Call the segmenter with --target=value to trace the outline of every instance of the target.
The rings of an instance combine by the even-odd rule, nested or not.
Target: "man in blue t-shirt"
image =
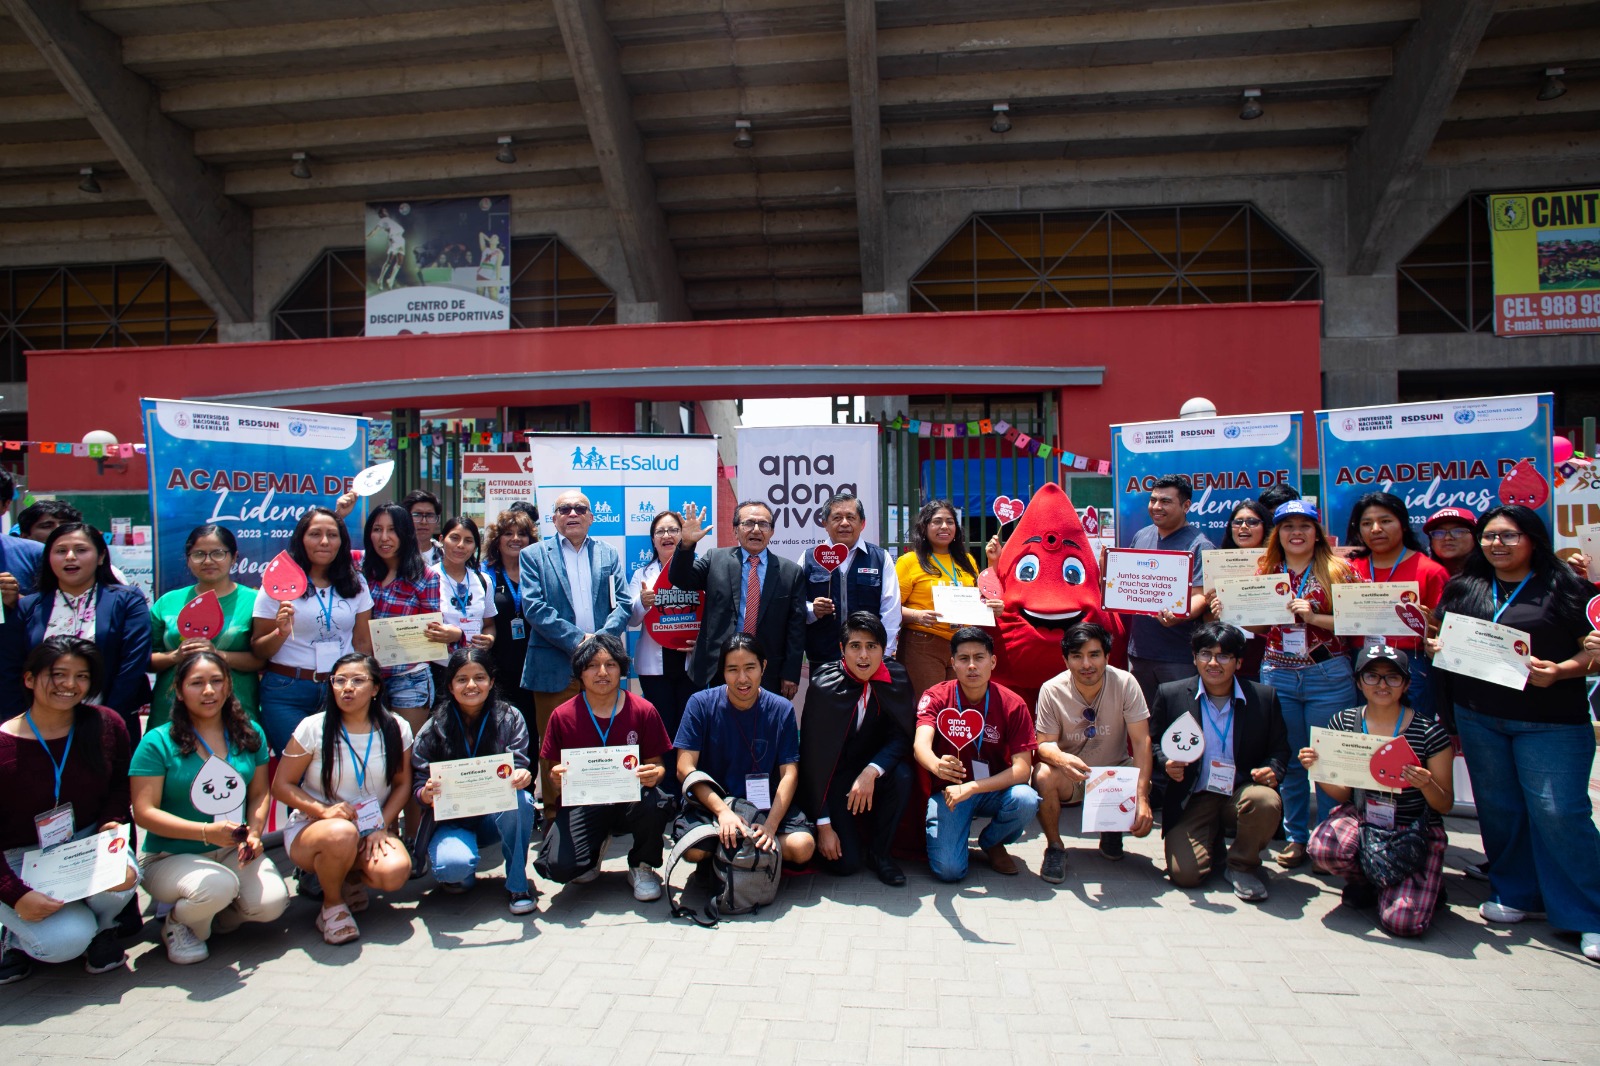
[[[732,849],[746,836],[761,850],[781,848],[784,861],[792,864],[808,862],[815,847],[811,824],[794,804],[799,781],[799,732],[793,706],[788,699],[761,687],[766,657],[753,635],[741,633],[729,637],[722,647],[721,672],[725,685],[697,692],[687,704],[674,744],[678,751],[678,777],[684,781],[697,770],[711,777],[723,791],[721,795],[704,780],[692,785],[674,835],[679,838],[694,825],[716,821],[722,843]],[[751,823],[739,818],[729,801],[736,797],[748,800],[760,813]],[[690,851],[685,856],[694,862],[707,858],[707,852]]]
[[[1147,705],[1152,705],[1159,685],[1193,676],[1194,670],[1189,638],[1207,605],[1202,587],[1202,551],[1216,548],[1199,528],[1188,523],[1187,515],[1192,496],[1192,483],[1183,475],[1166,475],[1157,480],[1150,490],[1148,509],[1152,524],[1136,531],[1129,546],[1134,549],[1190,552],[1193,559],[1189,608],[1185,615],[1166,611],[1159,616],[1128,616],[1130,671],[1138,682]]]

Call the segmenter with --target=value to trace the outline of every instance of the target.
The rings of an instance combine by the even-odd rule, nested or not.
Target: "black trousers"
[[[535,867],[540,876],[558,883],[567,883],[594,868],[599,860],[601,843],[611,835],[632,834],[632,845],[628,854],[628,866],[660,866],[663,860],[664,832],[675,811],[675,801],[658,786],[642,791],[641,799],[634,803],[560,808],[553,826],[547,832]]]
[[[663,648],[663,673],[659,675],[638,675],[643,697],[656,708],[666,729],[669,740],[675,739],[688,699],[698,690],[688,676],[686,671],[687,653]],[[677,775],[676,749],[666,752],[667,773],[659,786],[671,796],[678,796],[681,790]]]
[[[888,858],[894,837],[913,789],[913,770],[908,760],[903,760],[875,781],[872,809],[859,817],[850,813],[846,804],[847,786],[828,803],[832,829],[839,838],[841,852],[839,860],[826,860],[818,852],[815,860],[821,870],[837,876],[850,876],[861,869],[865,855],[861,833],[861,822],[865,822],[869,833],[868,846],[874,858]]]

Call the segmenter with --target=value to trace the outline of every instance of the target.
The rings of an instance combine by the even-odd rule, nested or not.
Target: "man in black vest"
[[[904,886],[907,878],[890,856],[890,846],[912,791],[913,773],[910,758],[915,721],[911,683],[902,665],[884,659],[887,638],[883,624],[873,612],[856,610],[845,621],[842,654],[812,670],[800,747],[800,803],[806,815],[817,825],[817,857],[823,871],[846,877],[868,862],[881,881],[892,886]],[[858,819],[865,821],[871,838],[864,855]]]
[[[860,500],[849,492],[840,492],[831,497],[824,506],[824,525],[831,542],[849,549],[842,563],[830,572],[812,553],[803,558],[806,582],[806,655],[813,669],[838,659],[842,638],[839,621],[858,611],[868,611],[880,617],[886,632],[885,657],[891,657],[896,653],[901,611],[899,584],[893,565],[882,548],[860,539],[865,525],[865,510]]]

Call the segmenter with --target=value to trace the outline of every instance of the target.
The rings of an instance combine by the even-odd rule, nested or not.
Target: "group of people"
[[[937,585],[977,586],[981,570],[950,500],[925,504],[899,559],[863,539],[865,508],[848,493],[827,500],[819,515],[844,561],[794,563],[770,551],[774,515],[763,502],[741,502],[731,518],[734,547],[703,551],[706,517],[691,506],[654,515],[651,561],[630,575],[615,550],[588,534],[595,516],[581,491],[561,492],[550,515],[557,536],[538,540],[536,510],[520,503],[482,530],[423,491],[370,510],[357,551],[339,507],[307,509],[287,547],[308,578],[304,595],[285,603],[233,581],[238,544],[223,524],[194,528],[184,549],[195,582],[147,605],[112,569],[103,536],[74,513],[26,513],[23,533],[53,519],[41,541],[0,536],[0,702],[0,777],[13,785],[0,825],[0,984],[27,976],[32,962],[82,959],[92,973],[122,965],[121,939],[143,926],[136,886],[154,901],[171,962],[206,959],[213,933],[280,917],[291,894],[262,845],[274,799],[290,812],[281,837],[301,895],[321,900],[315,929],[331,945],[356,940],[360,912],[429,870],[443,893],[471,891],[487,846],[499,845],[509,912],[536,911],[534,871],[557,885],[593,882],[613,838],[631,837],[625,876],[638,901],[660,899],[665,841],[711,825],[719,846],[780,853],[785,864],[906,884],[901,859],[923,853],[936,880],[961,881],[975,853],[999,875],[1021,871],[1009,848],[1036,822],[1047,842],[1040,877],[1059,884],[1069,873],[1060,809],[1081,803],[1092,767],[1137,768],[1131,833],[1145,837],[1160,820],[1168,878],[1191,889],[1219,870],[1241,900],[1267,899],[1262,854],[1281,836],[1280,867],[1313,862],[1396,936],[1424,933],[1439,903],[1457,737],[1477,795],[1492,898],[1480,910],[1492,922],[1545,914],[1600,959],[1600,838],[1590,818],[1586,780],[1595,747],[1584,680],[1600,653],[1583,608],[1596,589],[1556,555],[1539,515],[1519,506],[1432,514],[1419,541],[1403,500],[1382,491],[1361,497],[1337,551],[1314,505],[1281,488],[1234,509],[1223,547],[1261,548],[1260,573],[1283,573],[1294,591],[1283,623],[1248,632],[1218,620],[1222,605],[1200,566],[1210,541],[1187,521],[1189,482],[1173,476],[1156,482],[1134,546],[1192,552],[1195,578],[1186,611],[1130,619],[1126,648],[1111,628],[1080,620],[1060,632],[1061,670],[1029,701],[996,680],[996,628],[946,624],[933,605]],[[19,877],[21,852],[131,824],[139,847],[123,884],[82,901],[54,901]],[[1440,619],[1449,612],[1498,621],[1530,633],[1530,685],[1520,691],[1428,668]],[[1419,758],[1397,792],[1309,785],[1312,727],[1405,737]],[[1331,588],[1368,579],[1417,581],[1430,635],[1353,642],[1334,633]],[[509,757],[515,804],[492,815],[435,818],[442,763],[489,755]],[[611,804],[562,804],[572,750],[636,746],[637,799]],[[424,662],[380,666],[372,655],[372,620],[437,613],[425,634],[441,651]],[[654,610],[667,592],[698,597],[700,627],[691,645],[652,637]],[[184,634],[180,611],[203,592],[215,593],[225,622],[209,639]],[[1174,760],[1155,740],[1187,714],[1200,726],[1204,756]],[[1099,854],[1122,859],[1123,833],[1100,833]]]

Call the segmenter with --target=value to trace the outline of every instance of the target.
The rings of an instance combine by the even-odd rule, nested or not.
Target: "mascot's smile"
[[[1047,614],[1019,607],[1018,612],[1021,617],[1036,629],[1043,631],[1048,630],[1063,631],[1085,618],[1086,612],[1082,610]]]

